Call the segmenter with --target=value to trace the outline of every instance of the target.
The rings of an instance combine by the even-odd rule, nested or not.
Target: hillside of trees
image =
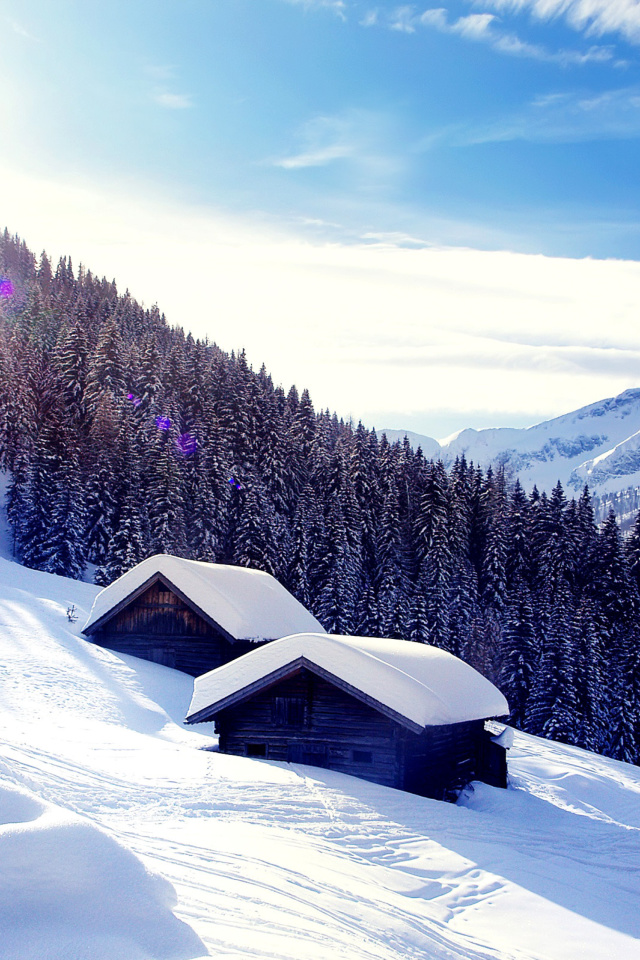
[[[314,408],[308,393],[276,387],[265,369],[253,372],[242,353],[230,355],[169,325],[156,307],[147,309],[106,281],[62,258],[55,268],[5,231],[0,237],[0,465],[10,476],[7,506],[16,558],[29,567],[77,578],[93,563],[97,582],[105,585],[148,555],[161,551],[195,559],[254,566],[272,573],[334,633],[397,637],[434,644],[462,657],[499,685],[512,705],[511,723],[525,730],[636,763],[640,761],[640,520],[623,541],[613,512],[598,529],[589,492],[568,500],[561,487],[527,496],[518,483],[507,485],[503,476],[459,460],[450,471],[411,448]]]

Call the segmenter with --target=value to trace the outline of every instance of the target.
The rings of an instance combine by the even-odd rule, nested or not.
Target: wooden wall
[[[376,711],[306,670],[300,670],[297,675],[279,683],[238,705],[222,711],[216,715],[216,727],[220,735],[220,751],[239,755],[264,756],[273,760],[307,763],[354,775],[389,786],[397,786],[400,778],[396,740],[396,724]],[[284,700],[299,701],[293,711],[300,719],[300,701],[304,708],[303,723],[289,725],[282,720],[283,713],[278,702]]]
[[[95,642],[108,648],[172,667],[193,676],[198,676],[246,652],[251,645],[239,642],[233,643],[216,630],[163,584],[157,581],[92,635]]]
[[[455,790],[478,775],[479,744],[484,735],[484,721],[431,727],[421,734],[416,734],[307,670],[301,669],[297,674],[216,715],[216,727],[220,735],[220,750],[228,753],[316,765],[436,799],[454,798]],[[292,705],[289,709],[291,722],[287,723],[287,701]]]
[[[404,760],[404,790],[438,799],[454,798],[455,791],[477,777],[479,769],[478,761],[481,741],[484,737],[484,720],[429,727],[419,736],[408,731],[402,737]]]

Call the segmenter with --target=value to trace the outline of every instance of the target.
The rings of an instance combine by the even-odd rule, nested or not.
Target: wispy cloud
[[[154,98],[156,103],[162,107],[173,110],[190,109],[193,105],[192,99],[189,95],[166,92],[158,92]]]
[[[501,20],[495,13],[485,12],[450,18],[448,10],[443,7],[433,7],[420,12],[412,4],[397,7],[382,18],[377,10],[371,12],[360,23],[365,26],[383,26],[394,31],[413,35],[421,28],[437,30],[442,33],[454,34],[470,41],[487,43],[497,51],[506,55],[529,58],[547,62],[556,62],[564,66],[581,65],[591,62],[609,62],[615,55],[610,46],[593,45],[585,50],[562,49],[553,51],[540,44],[523,40],[516,34],[504,28]],[[488,6],[500,7],[503,0],[489,0]],[[505,0],[503,1],[516,3],[520,0]]]
[[[345,13],[347,4],[344,0],[285,0],[289,3],[302,6],[309,8],[325,8],[330,10],[342,19],[346,19]]]
[[[36,42],[41,42],[40,38],[31,33],[23,24],[11,17],[5,17],[5,21],[13,32],[17,35],[25,39]]]
[[[415,9],[410,6],[403,6],[395,9],[389,16],[387,22],[387,26],[391,29],[399,32],[410,33],[415,33],[416,27],[416,20]]]
[[[343,159],[353,154],[353,148],[346,144],[335,144],[321,148],[300,153],[274,161],[274,164],[284,169],[303,169],[303,168],[324,166],[336,160]]]
[[[378,22],[378,17],[379,15],[377,9],[372,9],[365,13],[360,21],[360,25],[366,27],[371,27],[375,26]]]
[[[631,87],[607,91],[593,95],[580,92],[550,94],[534,99],[521,113],[460,135],[450,131],[445,136],[466,144],[486,142],[521,140],[536,142],[582,142],[607,139],[640,139],[640,87]]]
[[[315,117],[303,125],[297,136],[298,149],[270,161],[272,165],[287,170],[299,170],[307,168],[322,167],[342,162],[357,170],[359,190],[382,185],[395,175],[403,165],[399,152],[388,145],[396,139],[397,134],[390,133],[388,118],[371,111],[349,110],[336,115]]]
[[[357,149],[357,138],[355,133],[353,119],[342,116],[319,116],[306,123],[300,132],[298,138],[301,143],[301,149],[291,154],[273,161],[274,165],[286,169],[298,169],[322,166],[353,156]]]
[[[144,72],[152,83],[152,87],[149,93],[156,105],[169,110],[184,110],[192,108],[194,104],[191,95],[175,91],[178,80],[177,70],[173,64],[148,63],[144,68]]]
[[[619,33],[634,43],[640,42],[640,4],[635,0],[482,0],[483,6],[502,12],[523,12],[528,11],[537,19],[541,21],[563,18],[571,28],[590,36],[601,36],[607,33]]]

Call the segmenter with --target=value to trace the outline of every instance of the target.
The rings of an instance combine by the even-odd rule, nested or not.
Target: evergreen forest
[[[529,732],[640,764],[640,517],[624,539],[613,511],[597,526],[589,490],[570,500],[559,484],[552,491],[526,493],[518,483],[459,459],[450,471],[404,443],[393,443],[328,411],[316,411],[307,392],[275,386],[264,367],[255,373],[242,352],[229,354],[170,325],[156,307],[144,308],[114,284],[62,258],[56,266],[5,231],[0,237],[0,465],[7,477],[7,511],[16,558],[29,567],[79,579],[89,571],[103,586],[154,552],[261,568],[281,581],[332,633],[392,637],[436,645],[463,658],[496,683],[510,700],[512,724]]]

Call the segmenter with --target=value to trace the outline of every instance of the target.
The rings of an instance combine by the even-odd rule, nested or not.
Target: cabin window
[[[246,757],[259,757],[266,758],[267,754],[267,743],[246,743]]]
[[[305,725],[307,719],[306,702],[303,698],[285,697],[275,697],[273,704],[273,721],[275,725],[298,727]]]
[[[352,752],[352,758],[353,762],[360,763],[371,764],[373,759],[371,750],[369,751],[354,749]]]

